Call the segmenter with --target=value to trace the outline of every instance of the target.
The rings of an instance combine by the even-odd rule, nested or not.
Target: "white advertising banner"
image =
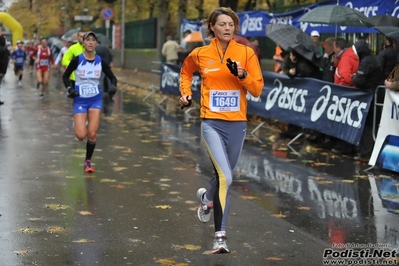
[[[369,161],[369,165],[381,167],[381,168],[397,172],[399,172],[399,92],[393,91],[387,89],[385,95],[384,103],[382,112],[380,125],[372,154],[372,155]]]

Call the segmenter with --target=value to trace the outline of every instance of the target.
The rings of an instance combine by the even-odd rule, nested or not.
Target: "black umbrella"
[[[394,40],[398,43],[399,41],[399,31],[395,31],[397,32],[392,32],[386,35],[386,37],[387,37]]]
[[[362,13],[354,9],[345,6],[335,5],[327,5],[314,8],[303,15],[298,21],[303,22],[317,23],[326,24],[331,24],[341,26],[355,26],[370,27],[374,26],[366,16]]]
[[[399,27],[399,18],[388,15],[376,15],[369,18],[370,22],[375,26],[390,26]]]
[[[290,48],[294,49],[296,52],[308,60],[313,62],[315,65],[319,66],[318,60],[320,59],[322,55],[315,44],[313,39],[306,33],[302,31],[302,30],[291,25],[279,24],[266,24],[266,36],[273,40],[275,43],[283,49],[286,50]]]
[[[399,32],[399,27],[393,26],[376,26],[378,27],[373,27],[380,32],[385,35],[388,35],[392,33]]]

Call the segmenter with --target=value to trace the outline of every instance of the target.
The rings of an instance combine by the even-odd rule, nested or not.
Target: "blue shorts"
[[[91,109],[102,109],[102,97],[96,97],[92,98],[88,98],[84,100],[83,101],[81,97],[79,100],[80,101],[74,101],[73,106],[73,114],[82,113],[88,113],[88,110]]]

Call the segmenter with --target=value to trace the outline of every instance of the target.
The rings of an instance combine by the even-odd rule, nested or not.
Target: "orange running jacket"
[[[192,78],[194,72],[198,71],[201,75],[200,110],[200,117],[207,119],[216,119],[232,121],[247,121],[247,92],[256,97],[260,96],[264,85],[262,72],[257,58],[252,48],[238,43],[234,40],[230,41],[224,55],[219,42],[215,37],[209,45],[196,48],[188,55],[183,64],[180,75],[180,92],[182,96],[187,95],[192,95],[191,86]],[[235,62],[239,62],[248,73],[246,78],[240,79],[232,74],[226,64],[228,58]]]

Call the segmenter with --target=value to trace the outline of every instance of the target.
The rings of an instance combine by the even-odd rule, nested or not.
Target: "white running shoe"
[[[227,238],[225,235],[226,234],[217,234],[215,235],[214,244],[212,250],[212,254],[227,253],[229,253],[230,252],[227,246],[226,242]]]
[[[21,81],[18,81],[18,86],[21,87],[22,85]]]
[[[211,215],[211,213],[210,212],[213,206],[213,202],[207,205],[203,203],[203,197],[207,190],[204,188],[200,188],[197,192],[197,199],[199,203],[199,206],[197,211],[197,215],[200,221],[204,223],[205,223],[209,222]]]

